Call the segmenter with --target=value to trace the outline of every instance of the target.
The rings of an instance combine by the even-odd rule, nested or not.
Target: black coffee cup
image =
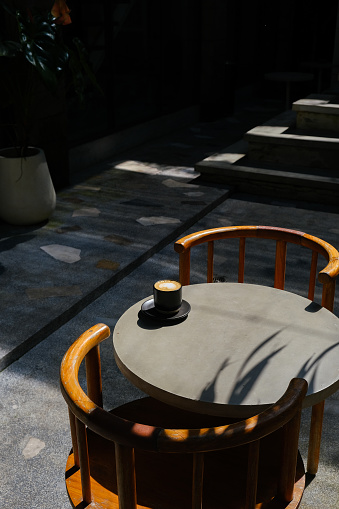
[[[174,314],[180,309],[182,302],[182,287],[180,283],[176,281],[170,280],[160,280],[155,283],[153,288],[154,304],[156,310],[161,313],[167,315]]]

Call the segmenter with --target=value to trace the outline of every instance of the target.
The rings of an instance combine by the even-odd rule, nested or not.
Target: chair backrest
[[[135,509],[137,500],[134,461],[134,448],[159,453],[174,453],[183,454],[190,453],[193,459],[192,509],[201,508],[204,464],[204,455],[210,451],[220,451],[249,444],[248,472],[246,486],[246,509],[255,509],[260,440],[278,430],[283,433],[284,445],[281,460],[281,468],[277,489],[277,496],[288,503],[282,507],[298,507],[298,505],[287,505],[295,496],[295,484],[300,418],[302,402],[307,390],[307,382],[302,379],[292,379],[284,395],[273,405],[257,415],[239,422],[214,427],[195,429],[170,429],[151,424],[141,424],[145,416],[140,416],[141,420],[132,422],[102,408],[102,391],[100,363],[99,343],[110,336],[109,328],[103,324],[98,324],[81,335],[69,349],[62,360],[60,375],[61,390],[69,408],[70,421],[75,467],[81,470],[82,498],[88,505],[92,499],[91,477],[87,437],[87,431],[91,430],[108,441],[114,441],[115,447],[117,485],[120,509]],[[78,380],[79,367],[85,357],[86,364],[87,394],[82,389]]]
[[[280,289],[284,289],[285,283],[287,243],[295,244],[310,249],[312,253],[310,265],[310,273],[308,291],[308,299],[314,300],[317,271],[318,254],[322,255],[327,261],[327,265],[318,273],[318,279],[322,285],[322,306],[333,312],[335,291],[335,280],[339,273],[339,253],[333,246],[318,238],[299,231],[275,227],[263,226],[233,226],[216,228],[197,232],[184,237],[174,243],[174,249],[179,255],[179,278],[182,285],[190,285],[190,263],[192,247],[202,244],[207,242],[207,282],[213,282],[214,241],[223,239],[239,238],[239,250],[238,283],[244,282],[245,264],[245,254],[246,238],[269,239],[276,241],[274,287]]]

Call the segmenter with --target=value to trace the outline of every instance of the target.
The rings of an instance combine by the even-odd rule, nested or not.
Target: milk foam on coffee
[[[162,280],[157,282],[156,282],[154,286],[157,289],[163,291],[169,291],[178,290],[181,286],[181,284],[175,281],[169,280]]]

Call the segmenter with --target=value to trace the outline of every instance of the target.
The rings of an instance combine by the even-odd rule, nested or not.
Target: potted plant
[[[40,148],[30,146],[30,139],[35,127],[35,117],[34,104],[40,99],[39,92],[45,91],[58,101],[63,90],[65,69],[69,71],[74,88],[78,95],[83,95],[85,79],[95,80],[85,57],[84,49],[79,40],[74,39],[72,50],[63,43],[60,26],[71,22],[68,6],[64,0],[50,1],[0,0],[1,19],[5,26],[0,37],[0,58],[1,71],[0,90],[0,103],[3,112],[7,110],[6,134],[11,136],[11,147],[0,150],[0,218],[12,224],[33,224],[46,220],[54,210],[56,202],[56,196],[44,153]]]

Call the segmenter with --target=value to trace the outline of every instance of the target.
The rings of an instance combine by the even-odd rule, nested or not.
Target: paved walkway
[[[72,187],[58,194],[58,204],[56,212],[47,224],[33,228],[17,228],[1,224],[0,285],[1,311],[1,359],[3,370],[0,374],[1,400],[1,436],[0,469],[2,476],[0,495],[1,507],[17,509],[69,508],[64,483],[64,466],[70,443],[66,406],[59,391],[58,375],[61,359],[68,346],[85,330],[95,323],[103,322],[113,328],[120,315],[133,303],[152,293],[152,282],[165,277],[177,279],[178,275],[178,261],[173,249],[173,241],[185,233],[216,226],[238,224],[266,224],[298,229],[324,238],[339,247],[338,209],[303,203],[235,194],[227,188],[205,186],[193,171],[195,162],[241,138],[246,130],[276,114],[274,106],[253,104],[242,110],[234,117],[207,124],[198,124],[128,152],[86,172],[85,178],[77,178]],[[339,403],[337,394],[328,401],[319,474],[306,490],[302,505],[303,509],[324,507],[331,509],[339,507],[338,480],[339,449],[337,445]],[[102,347],[104,391],[107,395],[105,405],[112,407],[140,394],[122,375],[114,365],[111,338]],[[248,275],[248,282],[267,282],[272,269],[265,267],[266,257],[265,249],[256,252],[260,258]],[[298,274],[304,267],[303,257],[291,250],[290,290],[299,290]],[[221,261],[216,276],[221,280],[228,280],[229,261]],[[304,413],[301,447],[304,458],[309,414]],[[193,282],[201,281],[202,266],[198,262],[193,271]]]

